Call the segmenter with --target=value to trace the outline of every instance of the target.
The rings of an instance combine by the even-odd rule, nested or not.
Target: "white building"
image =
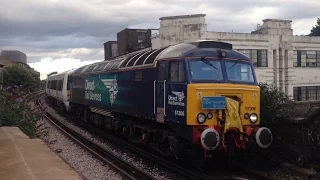
[[[238,50],[251,58],[254,62],[255,69],[259,83],[260,82],[274,83],[280,89],[293,98],[298,101],[303,101],[320,100],[320,37],[304,36],[294,36],[291,27],[291,20],[267,19],[263,20],[263,25],[256,30],[250,33],[213,32],[207,30],[207,25],[205,21],[205,14],[196,14],[194,15],[173,16],[160,18],[160,27],[159,34],[152,37],[152,48],[158,48],[192,40],[213,40],[227,42],[233,44],[234,49]]]

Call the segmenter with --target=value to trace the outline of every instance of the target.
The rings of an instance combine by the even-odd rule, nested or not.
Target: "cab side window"
[[[166,75],[165,77],[166,73],[166,64],[164,63],[159,63],[158,72],[158,81],[163,81],[166,79]]]
[[[177,62],[171,62],[170,65],[170,81],[173,82],[185,82],[185,74],[184,63],[181,61]]]

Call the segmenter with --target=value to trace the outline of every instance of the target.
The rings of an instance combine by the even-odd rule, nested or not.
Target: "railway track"
[[[227,175],[221,175],[224,173],[213,173],[207,174],[200,171],[196,171],[193,169],[183,167],[175,163],[169,161],[149,152],[137,147],[133,146],[127,141],[113,135],[105,132],[97,128],[80,121],[76,121],[76,124],[96,135],[104,138],[113,143],[117,145],[149,160],[178,174],[183,176],[187,179],[212,180],[220,179],[222,180],[226,179],[249,180],[251,179],[239,177]],[[267,175],[262,173],[258,170],[253,168],[249,168],[245,166],[237,163],[234,167],[241,171],[245,174],[250,176],[250,178],[254,179],[271,180],[275,180],[278,178],[273,178]],[[128,175],[130,175],[137,179],[141,176],[140,179],[155,179],[148,174],[147,175],[148,177],[143,178],[139,173],[140,169],[135,168],[131,170],[129,167],[125,167],[117,166],[116,170],[124,171],[124,173],[129,172],[134,172]],[[62,126],[68,129],[69,133],[72,132],[77,138],[79,142],[79,140],[82,142],[80,135],[61,123],[59,120],[55,120],[55,118],[48,113],[44,112],[46,117],[54,121],[59,127]],[[101,156],[111,156],[106,154],[105,150],[99,147],[94,147],[98,145],[96,145],[92,142],[88,142],[91,146],[96,148],[91,148],[95,155],[99,158],[103,160]],[[127,162],[119,162],[119,164],[128,164]],[[70,118],[70,116],[64,114],[62,115]],[[114,157],[115,160],[120,158]],[[97,148],[98,151],[93,149]],[[41,103],[38,100],[37,103]],[[86,138],[84,141],[88,141]],[[129,166],[125,165],[123,166]]]
[[[232,176],[225,176],[219,173],[213,173],[215,172],[209,174],[194,170],[194,169],[191,170],[187,168],[178,165],[174,163],[164,159],[156,155],[137,147],[133,146],[125,140],[121,140],[113,135],[111,135],[107,133],[89,125],[83,122],[80,121],[76,123],[91,132],[95,133],[97,135],[107,139],[114,143],[115,143],[123,148],[125,148],[134,153],[151,160],[156,163],[164,167],[182,175],[188,178],[189,179],[210,180],[219,179],[224,180],[222,179],[237,180],[251,180],[249,179],[240,177]],[[252,168],[245,167],[245,166],[241,164],[237,164],[236,163],[235,168],[241,169],[242,172],[244,172],[252,177],[256,179],[263,180],[276,180],[272,178],[263,174],[256,169]]]
[[[140,148],[138,148],[132,145],[128,142],[124,140],[122,140],[112,135],[106,133],[100,130],[82,122],[77,122],[80,126],[96,134],[97,135],[101,136],[114,143],[121,147],[126,149],[133,153],[143,157],[153,162],[158,164],[163,167],[181,175],[187,178],[188,179],[209,180],[226,179],[233,179],[230,177],[225,177],[221,176],[217,177],[213,177],[199,171],[191,170],[187,168],[185,168],[176,164],[151,153]]]
[[[28,102],[29,101],[34,98],[36,98],[40,96],[46,92],[42,90],[40,90],[38,91],[33,92],[26,94],[25,94],[21,96],[18,96]]]
[[[43,114],[44,117],[52,124],[56,127],[68,137],[77,143],[82,147],[91,153],[103,162],[111,167],[118,172],[124,177],[127,179],[130,179],[134,180],[138,179],[145,180],[155,180],[155,178],[134,166],[121,159],[110,152],[107,151],[101,147],[83,137],[76,132],[66,126],[52,116],[48,113],[44,111],[41,104],[39,100],[35,100],[37,101],[35,103],[38,108]],[[109,157],[107,158],[104,157]]]
[[[213,177],[203,173],[199,171],[191,171],[190,169],[184,168],[167,160],[165,160],[160,157],[143,150],[139,148],[134,147],[129,143],[114,136],[109,136],[108,134],[104,133],[100,130],[88,125],[84,124],[80,122],[79,125],[86,129],[90,129],[91,132],[96,130],[95,134],[107,139],[123,148],[128,150],[133,153],[141,156],[174,172],[188,179],[209,180],[216,180],[233,179],[235,178],[222,176],[217,177]],[[102,155],[109,152],[105,152],[106,150],[101,148],[100,146],[96,147],[97,145],[93,142],[89,141],[85,138],[84,138],[79,134],[68,127],[52,116],[48,113],[41,109],[47,119],[60,129],[64,132],[66,128],[69,134],[71,134],[77,138],[77,141],[84,141],[90,144],[90,146],[94,147],[93,152],[94,150],[97,157],[101,159],[101,155],[105,156],[113,156],[112,152],[111,154]],[[123,172],[135,172],[142,171],[134,166],[132,167],[135,169],[128,169]],[[39,108],[41,106],[40,101],[38,99],[36,102]],[[119,159],[120,161],[124,161],[118,157],[114,157],[114,159]],[[154,179],[148,173],[149,179]],[[121,166],[116,169],[123,169]],[[120,163],[129,164],[126,162],[122,162]],[[99,149],[96,152],[95,149]],[[130,163],[129,166],[132,166]]]

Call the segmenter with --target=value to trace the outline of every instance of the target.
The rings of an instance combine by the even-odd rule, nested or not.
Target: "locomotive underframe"
[[[216,158],[224,154],[226,158],[233,159],[238,152],[252,150],[257,147],[255,140],[245,138],[241,141],[239,133],[236,129],[231,130],[226,133],[218,132],[223,138],[222,145],[219,144],[218,148],[211,150],[205,150],[199,141],[195,141],[195,135],[197,131],[200,133],[205,129],[205,126],[182,126],[171,123],[163,123],[163,124],[152,121],[126,115],[120,113],[112,112],[108,115],[104,115],[92,112],[88,106],[84,106],[76,103],[70,103],[71,110],[70,114],[77,119],[105,129],[125,137],[130,141],[134,143],[142,144],[149,147],[163,156],[171,156],[177,159],[190,160],[204,160]]]

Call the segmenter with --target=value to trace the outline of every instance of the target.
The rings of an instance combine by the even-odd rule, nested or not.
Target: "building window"
[[[297,50],[293,51],[293,66],[296,67],[320,67],[320,51],[312,51],[300,50]]]
[[[117,49],[113,49],[112,52],[112,57],[116,57],[117,55]]]
[[[245,55],[250,58],[253,62],[254,67],[268,67],[268,65],[267,50],[255,49],[238,49],[239,52]]]
[[[320,86],[305,86],[303,87],[294,87],[294,100],[299,101],[311,101],[320,100]]]

